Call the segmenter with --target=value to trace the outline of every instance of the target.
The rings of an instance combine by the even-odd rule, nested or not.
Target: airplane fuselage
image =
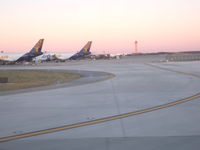
[[[0,53],[0,60],[5,61],[15,61],[25,54],[26,53]]]

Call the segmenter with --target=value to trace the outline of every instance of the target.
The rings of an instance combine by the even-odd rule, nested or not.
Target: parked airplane
[[[31,61],[33,58],[43,54],[41,51],[42,49],[44,39],[40,39],[36,44],[30,51],[31,52],[24,53],[26,54],[22,53],[3,53],[5,52],[0,53],[0,61],[5,63],[14,62],[12,63],[26,61]]]
[[[68,59],[71,60],[73,60],[85,57],[86,56],[91,54],[90,50],[92,42],[93,41],[88,41],[88,43],[78,52],[74,52],[70,53],[72,52],[62,53],[44,53],[44,54],[34,58],[33,61],[37,62],[50,61],[55,60],[64,61]]]

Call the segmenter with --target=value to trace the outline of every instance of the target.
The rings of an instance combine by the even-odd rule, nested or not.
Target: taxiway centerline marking
[[[118,119],[120,119],[124,118],[141,114],[157,110],[165,108],[172,106],[189,101],[199,98],[200,98],[200,93],[197,94],[180,100],[165,104],[158,106],[153,107],[141,110],[133,112],[127,113],[122,114],[108,117],[103,118],[95,120],[84,122],[68,125],[54,128],[43,130],[27,133],[24,134],[11,136],[7,137],[0,138],[0,142],[3,142],[17,139],[34,136],[44,134],[60,131],[74,128],[81,127],[89,125],[98,124],[96,123],[101,123]]]

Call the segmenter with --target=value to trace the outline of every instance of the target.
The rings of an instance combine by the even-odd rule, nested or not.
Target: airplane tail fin
[[[44,53],[42,52],[41,52],[44,40],[45,39],[40,39],[36,44],[30,51],[31,52],[26,53],[15,61],[30,61],[35,57],[39,56],[40,55]]]
[[[91,48],[92,41],[88,41],[88,42],[81,50],[81,51],[90,52],[90,48]]]
[[[41,53],[42,48],[44,40],[45,39],[40,39],[31,50],[30,53]]]
[[[88,41],[88,43],[78,52],[69,58],[70,59],[75,59],[82,58],[86,56],[91,54],[90,50],[92,43],[92,41]]]

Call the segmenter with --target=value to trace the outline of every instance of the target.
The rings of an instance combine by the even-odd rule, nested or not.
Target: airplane
[[[32,59],[34,60],[31,61],[36,62],[45,62],[50,61],[57,60],[57,58],[55,54],[54,53],[50,53],[44,52],[43,54]]]
[[[6,64],[10,62],[11,63],[21,62],[26,61],[32,61],[33,58],[43,54],[42,50],[41,52],[43,44],[44,40],[45,39],[40,39],[32,49],[28,52],[24,54],[25,53],[7,53],[1,52],[0,55],[0,62],[4,63]]]
[[[33,61],[36,62],[52,61],[53,60],[64,61],[68,59],[71,60],[75,60],[80,58],[84,58],[84,57],[89,55],[91,54],[90,50],[92,42],[93,41],[88,41],[88,42],[79,52],[75,52],[61,53],[44,53],[44,54],[34,58]]]

